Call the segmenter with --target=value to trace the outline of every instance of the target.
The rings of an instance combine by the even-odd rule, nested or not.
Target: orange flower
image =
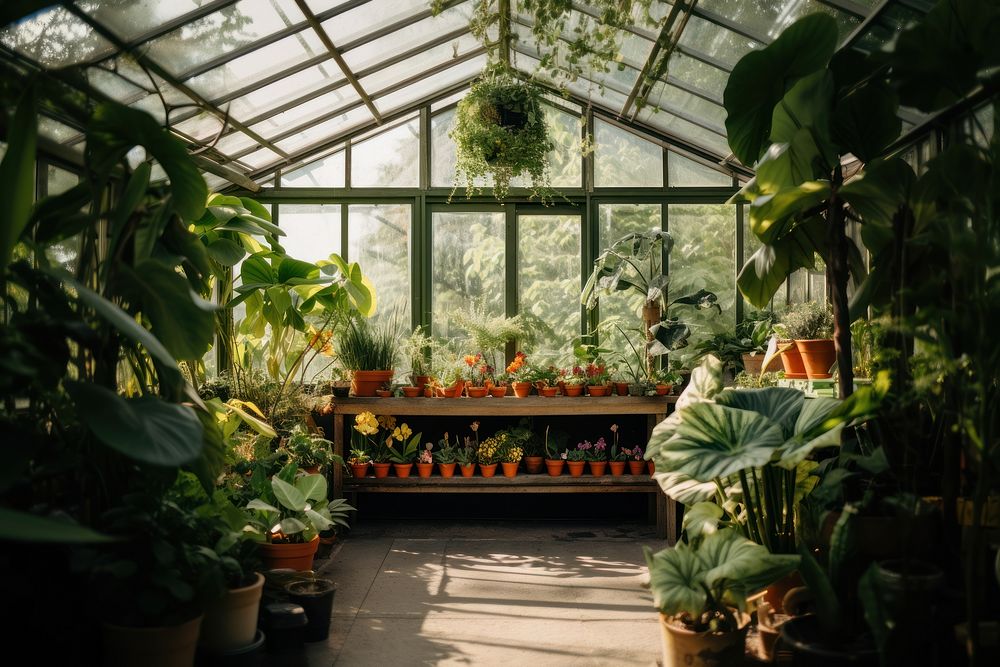
[[[464,358],[465,363],[470,367],[475,365],[476,361],[476,357],[473,355],[465,355]]]

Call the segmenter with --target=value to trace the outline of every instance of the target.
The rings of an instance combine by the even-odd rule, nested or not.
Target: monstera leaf
[[[800,557],[795,555],[773,555],[765,548],[745,538],[735,528],[726,528],[707,535],[693,546],[685,543],[654,553],[646,546],[644,552],[650,574],[650,588],[653,594],[655,607],[664,614],[671,616],[685,613],[696,618],[707,612],[718,610],[714,605],[723,604],[745,609],[747,596],[788,574],[798,567]]]

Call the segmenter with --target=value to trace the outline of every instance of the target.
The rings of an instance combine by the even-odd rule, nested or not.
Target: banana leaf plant
[[[689,540],[655,553],[646,546],[644,552],[650,575],[650,587],[656,608],[663,614],[681,622],[697,632],[709,630],[721,632],[738,630],[739,623],[731,609],[745,610],[748,596],[795,570],[801,561],[798,555],[772,554],[764,547],[744,537],[738,529],[730,527],[717,530],[714,521],[705,522],[702,530],[689,535]]]
[[[645,358],[647,378],[653,375],[655,359],[671,351],[685,347],[691,334],[690,327],[678,318],[670,316],[671,307],[687,305],[700,310],[713,308],[720,314],[717,295],[704,289],[694,293],[671,299],[669,295],[669,276],[663,271],[665,258],[673,248],[673,239],[667,232],[656,230],[644,233],[631,233],[617,240],[595,259],[593,270],[582,292],[581,301],[589,311],[598,306],[600,296],[623,292],[639,294],[643,299],[642,314],[646,339]]]
[[[763,244],[741,269],[737,283],[742,294],[755,306],[763,308],[790,274],[801,268],[814,268],[817,254],[824,260],[835,320],[834,338],[837,351],[840,395],[847,398],[853,390],[848,283],[850,276],[859,284],[866,275],[860,250],[847,233],[848,222],[866,222],[868,210],[893,210],[898,204],[895,191],[868,187],[861,171],[846,182],[842,164],[851,155],[865,165],[874,165],[900,133],[899,102],[876,58],[862,55],[850,48],[836,52],[839,37],[836,21],[824,14],[811,14],[794,23],[766,48],[749,53],[736,64],[725,88],[726,127],[731,149],[744,164],[754,166],[757,175],[732,200],[749,202],[750,230]]]
[[[653,430],[644,458],[655,461],[655,477],[666,495],[687,505],[714,500],[746,536],[775,553],[795,553],[795,510],[819,480],[813,472],[818,464],[808,459],[815,450],[840,446],[841,432],[846,425],[871,415],[878,401],[874,391],[885,392],[885,380],[848,402],[826,397],[807,399],[801,390],[783,387],[756,389],[723,389],[721,361],[711,356],[692,373],[691,382],[679,398],[673,413]]]

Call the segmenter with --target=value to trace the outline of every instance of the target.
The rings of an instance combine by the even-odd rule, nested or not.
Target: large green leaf
[[[765,308],[778,289],[790,274],[800,268],[814,268],[816,255],[825,245],[826,222],[818,216],[797,226],[794,231],[775,243],[758,248],[743,267],[737,279],[737,284],[741,292],[751,304],[759,308]]]
[[[830,16],[817,13],[802,18],[784,30],[778,38],[763,50],[752,51],[742,58],[733,69],[724,92],[724,105],[727,111],[726,127],[729,144],[737,158],[746,165],[754,165],[768,145],[774,107],[798,79],[826,67],[837,46],[838,32],[836,21]]]
[[[157,260],[147,259],[137,263],[134,270],[126,265],[119,267],[125,279],[119,287],[132,304],[141,304],[141,312],[149,319],[152,331],[176,359],[200,359],[210,348],[214,339],[216,306],[193,292],[185,279],[172,268]]]
[[[277,282],[275,272],[265,259],[256,255],[246,258],[241,267],[240,275],[243,286],[256,285],[271,285]]]
[[[705,482],[764,465],[770,460],[776,448],[785,441],[780,427],[766,418],[748,411],[735,409],[711,403],[697,403],[684,409],[674,434],[667,442],[658,443],[655,431],[649,445],[659,444],[656,452],[657,460],[665,463],[668,471],[678,471]]]
[[[276,476],[272,480],[272,488],[276,498],[282,506],[297,512],[303,511],[307,505],[307,500],[303,493],[294,486]]]
[[[735,389],[724,391],[716,397],[717,403],[741,410],[750,410],[766,417],[781,427],[785,439],[792,436],[795,431],[795,427],[806,400],[803,391],[786,387],[768,387],[760,389]]]
[[[207,247],[208,253],[215,261],[224,266],[232,267],[239,263],[246,255],[246,251],[241,245],[230,239],[224,238],[219,238],[209,243]]]
[[[146,161],[137,166],[130,178],[120,200],[115,207],[109,222],[109,230],[108,255],[113,256],[120,256],[118,247],[127,224],[130,218],[145,196],[148,190],[151,171],[151,164]],[[105,265],[105,273],[109,270],[112,263],[108,261]]]
[[[771,554],[767,548],[746,538],[736,528],[728,528],[706,536],[697,552],[707,571],[702,575],[707,585],[714,590],[725,590],[726,601],[745,610],[746,597],[790,573],[798,567],[800,559],[797,555]]]
[[[18,104],[6,132],[7,149],[0,164],[0,228],[0,267],[6,269],[13,250],[28,223],[34,198],[35,162],[37,134],[36,100],[33,88],[29,88]]]
[[[82,382],[68,382],[66,388],[76,405],[78,416],[102,443],[128,457],[140,462],[160,466],[172,467],[191,463],[201,454],[203,447],[203,428],[193,408],[164,401],[153,395],[127,399],[104,387]]]
[[[716,495],[718,488],[713,481],[705,482],[700,482],[683,473],[666,471],[661,470],[662,466],[658,466],[653,475],[654,480],[658,483],[665,494],[672,499],[685,505],[691,505],[712,499]]]
[[[648,547],[642,547],[649,571],[651,591],[655,608],[667,615],[687,613],[694,617],[700,616],[705,610],[708,596],[702,587],[704,568],[696,553],[686,543],[679,543],[676,547],[665,549],[654,554]]]
[[[685,508],[682,524],[682,530],[686,532],[689,540],[694,541],[706,535],[716,532],[718,528],[718,524],[724,513],[723,509],[714,502],[699,502]]]
[[[298,260],[288,257],[284,257],[277,266],[278,283],[286,283],[295,278],[300,278],[305,279],[318,277],[319,272],[317,266],[308,262]]]
[[[757,197],[749,208],[752,233],[765,244],[772,244],[794,230],[797,222],[805,218],[812,218],[821,206],[831,195],[831,186],[829,181],[808,181],[795,186],[785,188],[774,193]]]
[[[842,154],[851,153],[866,163],[881,155],[888,146],[899,136],[901,129],[901,121],[897,114],[898,108],[898,101],[895,94],[884,82],[871,82],[851,91],[845,96],[838,99],[834,114],[832,132]]]
[[[319,474],[311,474],[298,477],[295,482],[295,486],[306,499],[314,501],[326,500],[327,492],[327,483],[325,477]]]
[[[0,508],[0,538],[6,541],[36,543],[60,543],[64,544],[85,543],[98,543],[111,541],[115,539],[78,524],[53,518],[40,516],[7,508]]]

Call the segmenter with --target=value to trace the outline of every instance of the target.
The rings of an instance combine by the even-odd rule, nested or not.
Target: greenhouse
[[[0,5],[0,249],[3,269],[0,519],[11,653],[45,664],[173,666],[198,665],[1000,665],[1000,350],[990,332],[1000,321],[1000,5],[994,0],[326,0],[11,0]]]

